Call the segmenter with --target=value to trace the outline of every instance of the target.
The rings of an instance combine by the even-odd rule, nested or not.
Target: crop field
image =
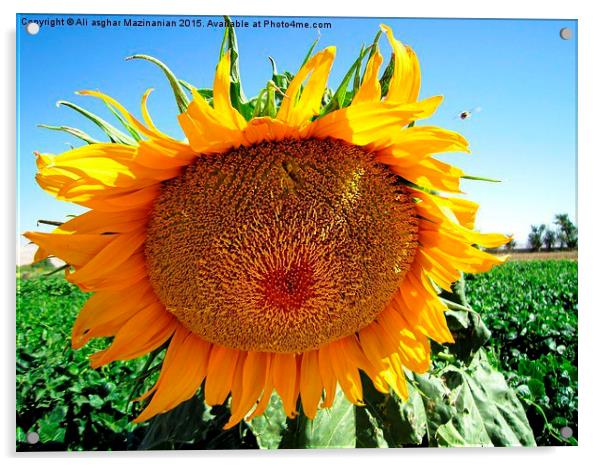
[[[577,329],[578,308],[577,283],[577,262],[573,260],[535,260],[510,262],[485,274],[467,277],[466,285],[467,297],[472,307],[479,312],[492,334],[488,347],[490,362],[505,374],[509,384],[514,387],[525,408],[538,445],[563,445],[566,441],[559,433],[563,427],[569,427],[576,439],[578,430],[577,417]]]
[[[63,279],[61,272],[47,277],[48,265],[22,267],[17,274],[17,369],[17,449],[29,451],[38,449],[75,450],[118,450],[151,447],[154,433],[148,424],[134,425],[130,421],[138,408],[130,399],[142,390],[136,376],[144,370],[146,359],[111,364],[98,370],[90,369],[87,359],[90,354],[104,347],[106,342],[93,342],[82,350],[73,351],[70,346],[70,330],[79,309],[87,296]],[[573,260],[533,260],[510,262],[485,274],[466,277],[466,291],[469,303],[475,311],[479,312],[492,335],[486,347],[489,362],[504,373],[509,385],[514,388],[525,408],[538,445],[564,445],[576,443],[578,433],[577,408],[577,262]],[[230,431],[202,432],[203,437],[242,435],[236,428]],[[40,441],[35,446],[26,443],[26,434],[33,431],[39,433]],[[573,429],[569,440],[561,434],[563,427]],[[246,440],[238,438],[237,445],[245,445]],[[258,447],[249,440],[247,448]]]

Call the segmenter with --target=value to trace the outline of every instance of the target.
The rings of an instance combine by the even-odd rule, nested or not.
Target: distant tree
[[[568,214],[556,214],[554,223],[559,227],[558,239],[561,248],[566,247],[570,249],[576,248],[578,244],[578,229],[572,222],[569,218]]]
[[[553,230],[549,228],[547,228],[543,236],[543,243],[545,244],[546,248],[548,251],[552,249],[557,241],[557,233]]]
[[[515,239],[513,237],[509,242],[505,244],[505,249],[509,251],[513,251],[516,248],[517,244]]]
[[[539,225],[531,225],[531,231],[528,236],[528,242],[530,247],[532,251],[539,251],[543,244],[543,234],[546,228],[547,227],[543,224]]]

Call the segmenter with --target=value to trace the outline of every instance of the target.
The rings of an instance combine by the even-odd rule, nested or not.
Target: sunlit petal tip
[[[333,59],[335,58],[337,49],[336,46],[327,46],[323,51],[326,56]]]
[[[387,33],[392,33],[392,29],[387,25],[383,23],[381,23],[380,26],[381,31]]]

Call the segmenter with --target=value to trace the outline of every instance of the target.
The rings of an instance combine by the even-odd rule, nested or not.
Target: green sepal
[[[238,44],[235,31],[233,27],[232,22],[229,16],[223,16],[227,24],[224,30],[224,35],[220,49],[219,57],[220,61],[226,53],[230,50],[230,99],[233,107],[239,111],[246,120],[250,120],[254,109],[249,104],[242,88],[242,84],[240,76]]]
[[[391,53],[391,57],[379,81],[381,86],[381,96],[384,97],[387,93],[389,89],[390,82],[393,75],[394,67],[394,55]]]
[[[137,59],[141,59],[146,60],[158,66],[163,72],[168,80],[173,92],[180,113],[184,113],[189,105],[189,99],[181,88],[180,83],[172,71],[161,61],[151,56],[142,54],[136,54],[126,58],[126,61]]]
[[[300,69],[305,65],[310,58],[315,48],[318,43],[319,39],[319,37],[314,40],[314,41],[311,45],[300,67]]]
[[[110,103],[104,102],[107,107],[111,112],[120,122],[136,142],[142,141],[142,137],[138,131],[126,120],[122,116]]]
[[[196,92],[205,99],[210,106],[213,106],[213,89],[207,88],[197,88],[191,84],[186,81],[179,79],[179,83],[192,94]]]
[[[274,108],[275,110],[279,107],[291,81],[295,78],[290,72],[284,71],[283,73],[279,73],[275,61],[270,55],[269,58],[272,68],[272,77],[271,82],[274,88]]]
[[[111,142],[124,144],[127,145],[136,145],[136,141],[131,137],[120,131],[112,125],[100,117],[77,105],[68,101],[57,101],[57,106],[63,105],[76,111],[94,123],[107,135]]]
[[[500,180],[490,178],[482,177],[467,175],[462,175],[461,178],[463,179],[481,181],[496,183],[500,183],[502,181]]]
[[[38,127],[52,130],[57,131],[62,131],[67,133],[77,138],[82,140],[88,144],[95,144],[101,142],[93,138],[83,131],[79,129],[66,126],[54,126],[43,124],[39,124]]]
[[[363,60],[367,52],[372,49],[372,46],[366,48],[362,47],[359,56],[348,70],[342,81],[327,105],[321,110],[320,117],[348,105],[357,91],[355,87],[355,83],[352,91],[348,93],[347,89],[352,78],[359,80],[359,72]],[[359,83],[357,87],[359,90]]]

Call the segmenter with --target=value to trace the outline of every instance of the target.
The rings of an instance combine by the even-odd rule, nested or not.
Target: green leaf
[[[452,417],[454,413],[454,409],[449,403],[449,397],[450,391],[445,385],[442,380],[430,374],[427,373],[422,375],[414,374],[414,385],[421,397],[425,411],[426,417],[426,426],[429,446],[437,446],[436,432],[440,426],[448,422]]]
[[[281,441],[287,425],[287,419],[282,407],[282,403],[279,396],[273,392],[268,406],[263,414],[254,418],[248,423],[255,437],[260,448],[265,449],[277,449]]]
[[[472,363],[467,370],[456,370],[456,376],[459,380],[458,385],[467,385],[459,390],[455,386],[457,409],[464,416],[470,416],[472,424],[482,423],[492,444],[496,446],[535,446],[535,440],[522,406],[514,392],[507,384],[502,374],[491,367],[482,349],[475,357]],[[464,425],[456,419],[455,426]],[[470,439],[477,442],[480,437]],[[451,374],[446,374],[451,380]]]
[[[338,389],[332,408],[318,410],[315,419],[310,420],[301,413],[297,418],[287,420],[287,429],[278,448],[352,448],[356,445],[356,435],[354,405],[347,400],[342,391]]]
[[[450,395],[450,403],[455,407],[455,412],[450,421],[438,428],[435,435],[439,446],[451,447],[458,446],[493,446],[493,445],[487,434],[483,420],[479,415],[479,411],[472,395],[469,385],[465,383],[461,373],[452,370],[446,373],[445,376],[449,386],[455,386]]]
[[[364,407],[355,406],[356,440],[356,448],[385,448],[389,446],[385,438],[378,419],[368,408]]]
[[[67,413],[67,408],[63,406],[57,406],[39,421],[39,427],[38,432],[41,444],[42,443],[56,442],[63,443],[66,431],[64,423]]]
[[[152,419],[148,428],[138,448],[140,450],[163,449],[172,449],[176,443],[192,443],[196,438],[203,427],[203,415],[205,410],[205,406],[198,396],[194,396],[173,409]]]
[[[532,395],[534,399],[538,399],[543,398],[546,396],[545,384],[541,380],[534,378],[530,378],[527,383],[529,390],[530,394]]]
[[[372,447],[383,447],[381,446],[398,447],[421,444],[426,433],[426,411],[420,394],[411,383],[408,383],[409,396],[407,401],[401,400],[394,393],[388,394],[383,394],[377,391],[370,380],[363,376],[362,380],[363,384],[365,407],[356,407],[356,421],[359,429],[360,420],[365,424],[364,417],[377,426],[372,432],[364,433],[363,443],[366,447],[372,443]],[[379,441],[382,435],[383,442]],[[372,438],[367,438],[369,434]],[[358,417],[361,413],[362,417]]]
[[[473,311],[468,312],[458,311],[446,311],[446,317],[449,328],[454,338],[455,342],[447,345],[450,353],[466,363],[469,364],[476,352],[480,350],[483,346],[491,338],[491,333],[478,313]]]

